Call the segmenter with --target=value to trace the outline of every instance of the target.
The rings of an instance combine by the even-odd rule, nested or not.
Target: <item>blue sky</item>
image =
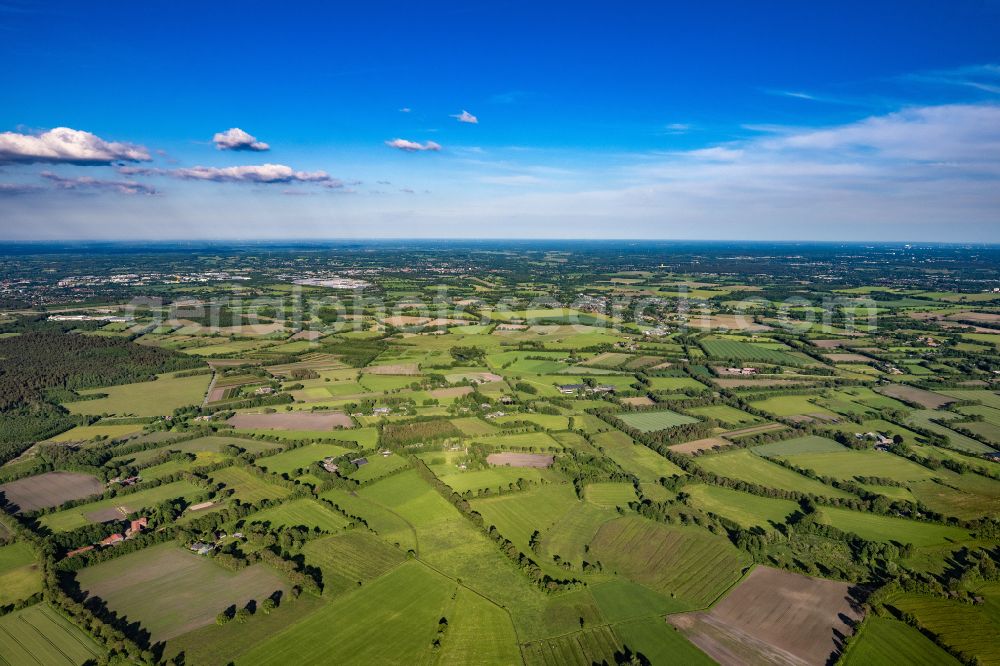
[[[1000,241],[1000,1],[965,2],[569,3],[347,3],[46,3],[0,0],[0,228],[0,238],[559,237]]]

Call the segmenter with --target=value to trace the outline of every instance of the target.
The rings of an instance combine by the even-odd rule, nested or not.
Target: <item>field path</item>
[[[366,497],[365,500],[382,508],[393,515],[397,517],[407,525],[413,534],[414,540],[414,551],[419,559],[420,550],[419,547],[419,537],[415,526],[403,516],[387,506],[371,498]]]
[[[213,369],[212,379],[205,394],[204,401],[203,399],[202,408],[208,405],[209,399],[213,392],[218,376],[218,372]]]

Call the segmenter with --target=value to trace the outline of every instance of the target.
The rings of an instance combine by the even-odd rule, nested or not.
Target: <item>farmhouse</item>
[[[190,550],[200,555],[205,555],[214,549],[214,545],[210,544],[200,541],[196,541],[189,546]]]
[[[330,473],[337,473],[340,467],[333,461],[336,460],[332,457],[327,457],[322,460],[321,465],[323,469]]]
[[[125,538],[131,538],[138,534],[146,528],[149,520],[145,516],[131,521],[131,522],[125,533]]]
[[[258,388],[254,391],[255,395],[268,395],[274,393],[274,389],[268,386],[264,386]]]
[[[374,416],[387,415],[391,413],[391,408],[387,407],[379,407],[373,409],[372,414]]]
[[[99,543],[99,545],[104,546],[112,546],[118,544],[124,540],[124,536],[119,533],[115,533],[103,539]]]
[[[584,389],[584,384],[569,384],[567,385],[560,385],[558,388],[559,392],[565,394],[571,394]]]
[[[351,463],[359,467],[368,464],[368,461],[366,457],[360,457],[355,459],[351,460]]]

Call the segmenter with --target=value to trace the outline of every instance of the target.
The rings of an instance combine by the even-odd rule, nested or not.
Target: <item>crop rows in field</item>
[[[690,528],[672,528],[640,518],[626,517],[604,523],[590,545],[590,553],[604,565],[605,571],[615,570],[629,578],[664,594],[672,594],[696,608],[708,605],[739,578],[744,567],[749,564],[745,555],[730,545],[726,540]]]
[[[642,432],[651,432],[687,424],[696,423],[700,419],[668,410],[660,410],[658,411],[621,413],[616,416],[627,425]]]
[[[26,664],[60,666],[64,664],[75,666],[99,658],[103,653],[101,647],[68,620],[46,604],[42,603],[0,617],[0,663],[15,666]]]
[[[610,627],[602,626],[554,638],[530,642],[521,647],[526,666],[556,666],[571,665],[588,666],[592,664],[615,663],[615,653],[621,651],[621,643]]]
[[[767,363],[801,365],[803,361],[784,352],[749,343],[733,340],[714,338],[706,338],[699,342],[708,357],[723,359],[734,359],[742,361],[754,361]]]

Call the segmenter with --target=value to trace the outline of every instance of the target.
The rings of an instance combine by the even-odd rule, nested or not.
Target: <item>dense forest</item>
[[[50,436],[73,425],[74,421],[59,406],[47,403],[46,396],[51,391],[68,391],[148,380],[158,373],[194,368],[202,365],[202,361],[167,350],[137,344],[125,339],[67,333],[29,332],[0,339],[0,444],[29,442],[41,437]]]

